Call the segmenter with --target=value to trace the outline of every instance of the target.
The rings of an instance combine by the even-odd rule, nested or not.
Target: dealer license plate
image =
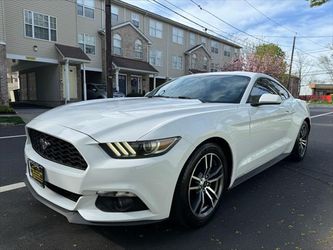
[[[28,160],[29,173],[32,178],[40,185],[44,188],[44,167],[37,163],[30,160]]]

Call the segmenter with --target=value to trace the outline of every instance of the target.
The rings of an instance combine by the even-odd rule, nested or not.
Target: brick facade
[[[185,62],[185,74],[189,74],[189,71],[192,69],[200,71],[205,71],[209,72],[210,71],[210,67],[211,59],[209,54],[201,47],[187,54]],[[196,62],[194,62],[193,58],[193,54],[197,55],[196,56]],[[204,62],[204,59],[206,56],[207,62],[205,66]]]
[[[145,61],[147,61],[148,44],[147,40],[143,37],[130,25],[126,25],[124,26],[119,28],[111,32],[112,38],[113,39],[114,34],[119,34],[122,39],[121,42],[122,52],[121,56],[127,58],[133,58]],[[139,58],[135,57],[135,53],[134,46],[136,40],[138,40],[139,39],[142,43],[143,53],[142,58]]]

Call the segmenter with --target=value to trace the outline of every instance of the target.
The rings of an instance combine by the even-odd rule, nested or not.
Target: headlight
[[[118,142],[106,143],[100,144],[101,146],[111,157],[116,158],[130,159],[133,158],[140,158],[158,156],[163,154],[169,151],[180,139],[180,137],[171,137],[173,138],[168,138],[153,140],[142,141],[128,142]]]

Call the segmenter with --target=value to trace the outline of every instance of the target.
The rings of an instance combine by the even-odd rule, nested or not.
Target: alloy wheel
[[[195,166],[193,171],[189,182],[188,193],[188,201],[193,214],[199,217],[205,217],[212,213],[218,202],[220,198],[221,194],[223,190],[224,174],[224,169],[222,161],[218,155],[214,153],[207,153],[199,160]]]
[[[308,142],[308,129],[307,124],[303,123],[300,131],[298,143],[299,145],[298,149],[299,153],[300,156],[303,157],[306,151]]]

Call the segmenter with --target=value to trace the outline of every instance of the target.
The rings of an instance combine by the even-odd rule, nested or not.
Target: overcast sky
[[[298,60],[297,56],[300,55],[307,61],[308,68],[308,80],[313,79],[328,79],[327,75],[321,74],[323,70],[318,67],[317,58],[321,55],[333,54],[328,49],[333,43],[333,0],[319,7],[314,8],[310,8],[308,2],[304,0],[192,0],[155,0],[172,9],[207,28],[232,40],[238,41],[240,45],[247,44],[258,44],[264,41],[277,43],[286,53],[288,58],[291,54],[292,38],[297,31],[296,48],[296,65]],[[201,30],[203,29],[163,7],[159,5],[153,0],[123,0],[126,2],[159,14]],[[206,10],[223,20],[221,21],[205,11]],[[241,30],[260,39],[256,39],[238,30]],[[195,3],[199,4],[204,10],[201,10]],[[224,21],[231,24],[234,28],[223,22]],[[312,36],[307,38],[302,38],[302,36]],[[285,37],[272,37],[274,36],[287,36]],[[202,21],[195,18],[196,17],[202,19]]]

